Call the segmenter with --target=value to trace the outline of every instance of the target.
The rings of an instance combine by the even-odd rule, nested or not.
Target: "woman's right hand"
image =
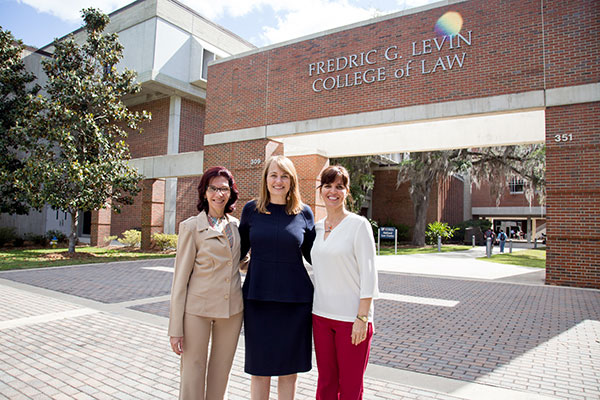
[[[178,355],[181,355],[183,351],[183,337],[170,337],[170,342],[172,350]]]

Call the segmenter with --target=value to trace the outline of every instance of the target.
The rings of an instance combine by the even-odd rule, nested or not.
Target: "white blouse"
[[[315,226],[316,236],[311,252],[312,264],[315,282],[313,313],[318,316],[341,321],[352,322],[356,319],[360,298],[377,298],[379,294],[378,289],[378,278],[375,266],[375,246],[371,226],[367,219],[361,216],[351,213],[344,218],[330,233],[328,237],[324,240],[324,219],[317,222]],[[369,321],[373,322],[373,301],[368,315]]]

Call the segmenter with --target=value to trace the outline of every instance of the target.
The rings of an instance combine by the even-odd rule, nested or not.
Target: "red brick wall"
[[[90,244],[93,246],[104,246],[110,244],[106,239],[110,234],[111,224],[111,220],[110,201],[107,202],[107,207],[96,211],[92,211],[91,224],[91,231]]]
[[[162,155],[167,154],[168,134],[169,114],[170,102],[169,97],[131,107],[129,109],[133,111],[139,111],[146,110],[152,114],[152,120],[142,124],[143,130],[142,134],[136,133],[131,133],[126,140],[129,146],[131,158],[135,158]]]
[[[550,284],[600,288],[600,120],[600,102],[567,106],[546,108],[547,204],[547,261],[546,282]],[[572,135],[572,141],[556,142],[555,135]]]
[[[190,217],[198,214],[197,203],[198,205],[198,193],[197,188],[200,182],[201,176],[196,177],[178,178],[177,182],[176,223],[176,232],[178,232],[180,222]]]
[[[203,139],[205,119],[205,105],[200,103],[185,99],[182,99],[181,106],[180,132],[179,137],[179,152],[181,153],[185,152],[198,151],[203,149]]]
[[[450,101],[543,89],[542,28],[539,0],[472,0],[356,28],[265,51],[211,66],[208,71],[207,108],[208,118],[207,133],[293,121],[414,105]],[[433,51],[429,54],[413,55],[412,42],[421,43],[420,51],[418,46],[415,53],[422,53],[422,41],[432,39],[437,36],[433,29],[437,20],[445,11],[457,11],[462,15],[464,22],[461,33],[468,38],[468,31],[472,31],[470,47],[463,43],[460,48],[449,49],[447,42],[439,52],[432,40]],[[315,93],[311,86],[315,78],[331,76],[385,66],[386,74],[385,81]],[[333,58],[369,51],[376,48],[375,64],[342,71],[309,76],[309,64]],[[439,57],[461,56],[465,52],[463,67],[444,70],[439,67],[435,73],[422,73],[421,61],[425,61],[425,71],[431,71]],[[384,57],[385,50],[392,45],[398,46],[398,52],[403,58],[388,62]],[[394,70],[405,66],[409,60],[413,60],[409,77],[394,78]]]
[[[490,193],[490,186],[488,182],[482,182],[479,188],[474,184],[472,184],[472,195],[471,199],[472,203],[472,207],[496,207],[496,199]],[[523,193],[517,194],[511,194],[507,186],[502,192],[499,207],[529,207],[529,203]],[[539,200],[539,196],[535,196],[530,206],[540,206]]]
[[[206,111],[207,115],[206,126],[206,133],[210,133],[234,129],[261,126],[267,123],[265,106],[268,86],[265,72],[267,67],[268,52],[262,52],[253,56],[240,58],[218,65],[213,65],[208,68],[207,103]],[[218,84],[211,85],[210,82],[214,82]]]
[[[439,183],[438,213],[440,221],[445,222],[451,225],[455,225],[465,220],[464,219],[463,201],[464,193],[463,187],[464,187],[463,181],[453,176],[449,176]]]
[[[546,87],[550,88],[595,83],[600,80],[600,42],[599,38],[600,26],[600,2],[593,0],[543,0],[544,14],[545,37]]]
[[[117,214],[113,212],[111,220],[112,221],[110,233],[113,235],[121,236],[124,231],[131,229],[141,230],[142,222],[141,223],[142,209],[142,193],[141,190],[134,200],[134,204],[121,207],[121,212]]]
[[[146,250],[151,248],[151,238],[154,233],[162,233],[164,230],[164,211],[165,189],[165,179],[146,179],[141,182],[142,188],[141,196],[142,200],[141,227],[142,227],[141,236],[141,248]]]
[[[413,204],[409,192],[410,183],[405,183],[396,189],[397,170],[380,170],[374,172],[375,178],[375,183],[372,195],[373,200],[372,205],[373,209],[372,214],[373,219],[382,224],[389,222],[406,225],[413,227],[415,223],[415,216]],[[427,223],[435,221],[439,219],[438,212],[438,189],[434,186],[431,191],[429,204],[428,208]]]

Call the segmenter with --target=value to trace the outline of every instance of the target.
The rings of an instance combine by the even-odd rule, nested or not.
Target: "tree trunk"
[[[68,253],[70,254],[74,254],[75,252],[75,247],[77,240],[78,215],[78,211],[70,211],[71,219],[71,231],[69,235],[69,244]]]
[[[427,216],[429,201],[430,184],[418,184],[412,188],[411,198],[413,202],[415,215],[415,224],[413,232],[413,237],[412,244],[416,246],[421,247],[425,245],[425,236]]]

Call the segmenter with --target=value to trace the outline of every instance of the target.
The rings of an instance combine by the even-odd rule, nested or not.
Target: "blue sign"
[[[392,227],[381,227],[379,228],[380,238],[383,239],[395,239],[395,236],[396,228]]]

